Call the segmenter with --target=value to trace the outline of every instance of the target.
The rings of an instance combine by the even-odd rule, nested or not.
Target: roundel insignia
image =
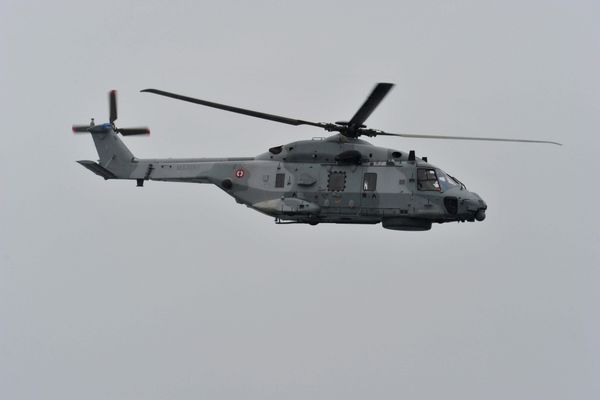
[[[245,172],[244,169],[240,168],[237,168],[234,173],[237,178],[241,178],[245,176]]]

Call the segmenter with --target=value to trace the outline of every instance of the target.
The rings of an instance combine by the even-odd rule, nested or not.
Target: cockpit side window
[[[417,168],[417,184],[418,190],[425,191],[441,191],[440,185],[438,181],[435,169],[431,168]]]

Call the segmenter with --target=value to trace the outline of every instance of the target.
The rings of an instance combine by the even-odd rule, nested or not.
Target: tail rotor
[[[72,129],[73,133],[107,133],[111,131],[118,133],[124,136],[141,135],[146,135],[150,134],[149,128],[145,127],[123,128],[119,128],[114,124],[118,117],[117,108],[117,94],[116,90],[109,91],[109,122],[103,124],[95,125],[93,117],[89,125],[73,125]]]

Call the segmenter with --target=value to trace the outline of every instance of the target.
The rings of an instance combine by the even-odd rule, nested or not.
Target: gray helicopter
[[[148,128],[116,128],[117,104],[115,90],[109,93],[109,123],[95,125],[93,118],[90,124],[73,126],[73,133],[91,133],[99,156],[99,162],[84,160],[77,162],[105,179],[134,179],[140,188],[146,180],[214,184],[233,197],[237,202],[274,218],[276,223],[307,223],[313,225],[321,223],[381,224],[387,229],[411,231],[428,231],[434,223],[484,221],[487,205],[479,195],[468,190],[461,181],[428,162],[426,157],[417,158],[414,151],[406,152],[374,146],[359,137],[392,136],[414,138],[471,140],[561,144],[557,142],[515,139],[389,133],[365,127],[364,123],[391,89],[394,84],[378,83],[360,108],[348,122],[322,123],[289,118],[216,103],[155,89],[146,89],[142,91],[236,113],[296,126],[307,125],[337,133],[326,138],[296,141],[285,145],[272,147],[266,152],[255,157],[225,158],[137,159],[118,136],[143,135],[151,133]]]

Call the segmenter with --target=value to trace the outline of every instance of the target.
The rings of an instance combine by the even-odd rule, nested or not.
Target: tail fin
[[[99,158],[99,163],[85,160],[78,161],[80,164],[106,179],[128,179],[135,167],[134,161],[135,157],[112,129],[108,129],[107,131],[99,133],[91,132]]]
[[[100,165],[110,170],[130,164],[135,157],[112,129],[105,133],[92,133],[93,140],[99,156]]]

